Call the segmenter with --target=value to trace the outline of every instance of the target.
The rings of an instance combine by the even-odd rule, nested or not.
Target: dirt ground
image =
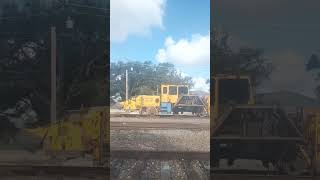
[[[210,140],[209,136],[210,134],[209,130],[197,131],[199,130],[111,130],[111,150],[115,149],[116,150],[143,150],[166,151],[199,151],[210,152]]]

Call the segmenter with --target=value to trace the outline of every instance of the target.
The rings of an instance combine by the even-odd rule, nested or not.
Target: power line
[[[98,17],[109,18],[109,15],[93,15],[89,13],[79,13],[73,12],[74,14],[85,15],[90,15]]]
[[[99,8],[94,6],[90,6],[77,4],[72,3],[68,3],[65,5],[68,5],[76,7],[87,8],[99,10],[107,12],[106,13],[105,15],[95,15],[93,16],[102,17],[106,17],[106,18],[110,16],[106,14],[110,14],[110,9],[103,8]],[[0,17],[0,20],[7,19],[18,19],[25,18],[25,16],[9,16],[7,17]],[[28,17],[37,17],[52,16],[48,14],[47,15],[41,14],[40,14],[38,15],[31,15]],[[94,15],[89,13],[84,13],[72,12],[75,14],[92,15]]]
[[[0,20],[25,20],[26,16],[11,16],[9,17],[0,17]],[[72,12],[72,14],[85,15],[89,15],[98,17],[109,18],[109,15],[104,15],[94,14],[96,15],[89,13],[84,13]],[[52,16],[48,14],[49,15],[40,14],[42,15],[31,15],[28,17],[52,17]]]
[[[7,19],[19,19],[26,18],[26,16],[10,16],[8,17],[0,17],[0,20]],[[49,15],[45,15],[41,14],[43,15],[31,15],[28,17],[36,17],[47,16],[51,16]]]
[[[70,5],[76,7],[87,8],[100,10],[104,11],[109,12],[110,9],[103,8],[99,8],[94,6],[81,5],[72,3],[68,3],[65,5]]]

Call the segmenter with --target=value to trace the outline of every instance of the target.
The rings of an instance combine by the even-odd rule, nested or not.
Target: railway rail
[[[195,130],[199,129],[201,130],[205,129],[208,130],[210,129],[210,125],[206,123],[176,123],[170,122],[172,123],[150,122],[124,122],[112,121],[110,122],[111,128],[109,129],[113,130],[138,129],[188,129]]]
[[[320,177],[304,176],[299,176],[281,175],[262,175],[244,174],[211,174],[210,177],[211,180],[316,180],[320,179]]]
[[[35,176],[33,177],[42,176],[51,176],[72,177],[76,177],[95,178],[99,177],[104,179],[109,177],[109,167],[95,167],[73,166],[59,166],[53,165],[55,166],[49,165],[20,165],[18,164],[12,165],[1,164],[0,167],[0,177],[22,176]]]
[[[311,174],[307,172],[297,175],[290,175],[282,173],[278,171],[270,170],[262,170],[242,169],[228,169],[216,168],[212,168],[211,167],[210,172],[211,179],[232,180],[270,180],[268,179],[273,180],[273,179],[278,180],[295,180],[293,179],[306,180],[316,179],[320,178],[320,177],[309,175]]]
[[[111,175],[114,179],[118,179],[120,177],[124,178],[131,177],[128,179],[158,179],[162,180],[177,179],[172,177],[176,172],[174,161],[182,166],[182,171],[185,172],[187,179],[209,179],[209,166],[210,152],[190,152],[186,151],[182,152],[168,151],[147,151],[117,150],[115,151],[111,151]],[[199,162],[200,167],[195,167],[190,164],[195,161]],[[150,172],[150,169],[157,169],[159,170]],[[208,164],[206,169],[204,163]],[[150,173],[154,175],[150,177]]]
[[[134,168],[135,171],[128,173],[134,177],[140,177],[140,174],[147,165],[146,160],[156,160],[161,161],[161,171],[164,175],[166,171],[172,172],[174,167],[168,166],[168,162],[171,160],[177,160],[182,159],[181,163],[185,172],[186,172],[188,179],[195,177],[199,178],[205,175],[208,168],[202,163],[200,167],[203,172],[199,174],[199,169],[191,166],[190,163],[193,160],[197,160],[200,162],[209,161],[210,156],[210,152],[174,152],[152,151],[115,150],[111,152],[111,159],[117,159],[121,161],[131,159],[143,161],[141,166],[141,164]],[[71,177],[78,177],[92,179],[109,179],[110,175],[110,171],[109,167],[93,167],[71,166],[43,165],[24,165],[0,164],[0,177],[7,177],[16,175],[30,177],[40,177],[49,176],[60,177],[60,179]],[[306,176],[279,175],[272,171],[259,171],[214,169],[211,170],[210,179],[225,180],[311,180],[320,179],[320,177]]]
[[[110,113],[110,117],[127,117],[144,118],[170,118],[177,119],[175,118],[192,119],[196,118],[199,119],[207,119],[210,117],[206,116],[202,116],[186,115],[180,115],[176,114],[172,115],[159,115],[143,114],[139,114],[123,113]]]
[[[210,152],[202,152],[186,151],[182,152],[170,151],[145,151],[125,150],[119,150],[113,151],[112,149],[111,154],[111,158],[121,159],[125,159],[146,160],[150,159],[155,160],[177,160],[181,159],[188,160],[196,160],[209,161],[210,157]]]

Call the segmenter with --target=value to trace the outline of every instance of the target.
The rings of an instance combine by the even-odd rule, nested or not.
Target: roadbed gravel
[[[151,151],[149,150],[160,151],[197,151],[210,152],[210,130],[111,130],[111,146],[111,150],[144,150]]]

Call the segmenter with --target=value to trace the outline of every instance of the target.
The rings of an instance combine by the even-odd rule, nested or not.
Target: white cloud
[[[184,78],[189,76],[190,78],[190,75],[184,72],[178,68],[176,69],[178,70],[176,70],[179,75],[180,73],[181,77],[183,77]]]
[[[111,42],[122,42],[126,40],[128,36],[133,35],[144,35],[149,34],[152,28],[156,27],[163,28],[163,19],[166,0],[111,0],[110,4],[111,10],[110,8],[111,32],[110,31],[111,38]]]
[[[208,80],[202,77],[195,77],[197,78],[193,78],[194,86],[192,89],[194,91],[202,91],[209,92],[210,88],[210,84],[206,84],[206,80]]]
[[[270,56],[268,59],[272,60],[272,62],[275,68],[271,75],[270,80],[264,83],[261,88],[264,91],[278,91],[282,90],[291,91],[297,92],[311,97],[315,97],[314,91],[319,83],[314,78],[313,73],[305,71],[305,61],[306,57],[301,56],[293,51],[289,50],[288,51],[278,54]]]
[[[177,41],[176,41],[171,37],[167,37],[164,44],[164,47],[158,50],[158,52],[156,55],[156,60],[161,63],[165,62],[169,62],[175,64],[175,65],[192,66],[205,66],[210,64],[210,36],[209,34],[204,36],[199,34],[195,34],[194,36],[193,34],[191,39],[181,39]]]

